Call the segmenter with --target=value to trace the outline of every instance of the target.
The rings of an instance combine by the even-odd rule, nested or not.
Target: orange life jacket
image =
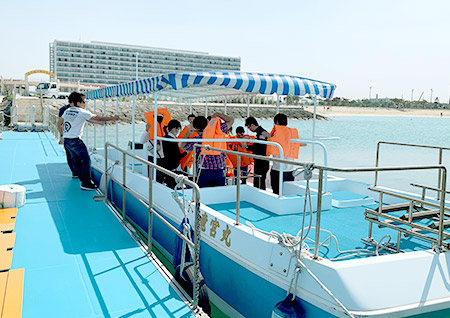
[[[180,163],[181,169],[183,170],[187,167],[191,168],[193,163],[193,152],[191,151],[189,151],[187,155],[181,158]],[[185,126],[178,136],[178,138],[185,138],[189,128],[188,126]],[[198,133],[194,131],[189,137],[190,138],[192,138],[198,136]],[[181,153],[182,152],[184,151],[180,149]]]
[[[161,123],[157,122],[157,136],[162,138],[165,134],[163,130],[164,127],[167,126],[171,119],[171,115],[168,109],[166,108],[160,108],[156,111],[158,115],[163,115],[163,119]],[[149,130],[148,128],[150,139],[153,140],[154,138],[154,111],[144,113],[146,120],[146,122],[150,125]]]
[[[234,175],[233,164],[228,156],[227,155],[226,162],[226,166],[230,169],[226,169],[226,176],[229,177],[234,177]]]
[[[241,142],[227,142],[227,148],[230,150],[236,151],[244,153],[252,153],[246,149],[242,147]],[[249,165],[254,162],[253,158],[242,156],[241,157],[241,167],[245,167]],[[233,163],[233,167],[237,169],[237,155],[229,154],[227,154],[227,156],[231,161]],[[255,136],[245,135],[247,138],[251,139],[255,139]],[[235,139],[239,137],[234,136],[230,136],[230,139]],[[250,145],[254,143],[246,143]]]
[[[284,157],[290,158],[297,159],[300,146],[300,144],[298,143],[289,142],[290,139],[298,139],[299,135],[297,129],[279,125],[274,125],[274,126],[271,132],[272,137],[268,138],[268,141],[271,141],[279,143],[283,149]],[[275,146],[271,145],[267,145],[267,157],[271,154],[275,156],[280,156],[280,150]]]
[[[203,139],[211,139],[215,138],[220,139],[224,139],[226,138],[226,134],[220,129],[221,123],[220,119],[218,118],[212,118],[204,130],[202,136]],[[226,142],[202,142],[203,145],[209,145],[212,147],[223,149],[225,150],[226,148]],[[212,150],[208,150],[205,155],[218,155],[222,153],[220,151]],[[201,154],[205,154],[205,149],[201,147]]]

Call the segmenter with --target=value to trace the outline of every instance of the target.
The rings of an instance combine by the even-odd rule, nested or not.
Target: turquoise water
[[[377,143],[383,141],[419,144],[450,147],[448,139],[450,135],[450,118],[430,117],[398,117],[376,116],[337,116],[328,121],[316,121],[315,135],[339,137],[339,140],[326,140],[322,141],[328,149],[328,166],[335,167],[370,167],[375,166]],[[423,165],[433,165],[438,163],[439,157],[438,150],[382,145],[380,155],[380,166]],[[437,186],[437,171],[413,171],[390,173],[382,172],[379,177],[379,184],[419,193],[419,191],[408,184],[412,182]],[[298,129],[301,138],[311,138],[312,132],[312,121],[290,120],[288,125]],[[119,146],[125,147],[132,138],[132,132],[131,125],[119,125]],[[370,183],[374,183],[374,173],[354,173],[334,174]],[[312,161],[312,146],[301,147],[299,161]],[[97,126],[97,147],[102,148],[105,134],[103,128]],[[115,126],[109,126],[106,130],[106,140],[115,143]],[[323,164],[323,154],[321,148],[316,146],[314,157],[316,164]],[[259,120],[260,125],[270,132],[273,125],[272,120]],[[141,135],[144,130],[145,124],[136,124],[136,141],[139,141]],[[450,151],[443,151],[443,162],[448,168],[450,165]],[[93,147],[93,131],[90,127],[89,136],[90,147]],[[244,120],[236,120],[234,127],[243,126]]]

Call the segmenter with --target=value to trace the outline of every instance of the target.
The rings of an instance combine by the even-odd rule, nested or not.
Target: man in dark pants
[[[95,115],[85,109],[85,95],[77,92],[72,92],[69,97],[69,101],[70,107],[61,115],[64,121],[63,126],[64,147],[70,154],[73,159],[73,164],[77,166],[75,168],[78,173],[81,183],[81,189],[86,190],[94,190],[97,188],[91,179],[90,157],[87,149],[81,138],[82,137],[84,125],[86,121],[96,124],[104,124],[108,121],[118,120],[120,118],[117,115],[112,117],[104,117]]]
[[[263,190],[267,189],[266,188],[266,176],[269,169],[269,161],[267,160],[254,159],[254,175],[259,175],[262,177],[254,177],[254,186]],[[268,141],[266,139],[272,136],[258,124],[257,120],[253,117],[248,117],[245,122],[245,126],[252,131],[256,133],[256,139]],[[253,152],[253,154],[262,156],[266,156],[266,152],[267,146],[264,144],[253,143],[255,144],[248,146],[248,150]]]
[[[70,107],[70,103],[60,108],[59,113],[58,125],[57,127],[60,134],[60,139],[59,143],[63,145],[64,145],[64,141],[63,134],[64,133],[63,128],[64,120],[62,116],[66,110]],[[74,158],[72,157],[70,152],[64,147],[66,153],[66,157],[68,165],[72,173],[72,178],[78,178],[79,174],[76,168],[79,164],[74,163]]]

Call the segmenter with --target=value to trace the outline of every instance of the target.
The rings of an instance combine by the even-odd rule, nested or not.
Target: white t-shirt
[[[94,115],[90,112],[82,108],[76,107],[71,107],[66,110],[62,116],[64,120],[64,125],[63,130],[64,128],[63,137],[66,138],[81,138],[83,133],[84,125],[85,121],[91,119]]]

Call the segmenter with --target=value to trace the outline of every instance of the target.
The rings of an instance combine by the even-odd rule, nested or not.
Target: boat
[[[95,182],[100,185],[105,197],[134,228],[139,235],[148,238],[148,246],[154,246],[171,261],[181,256],[181,272],[186,264],[186,251],[190,250],[196,274],[192,284],[196,300],[197,278],[201,276],[208,289],[209,299],[226,314],[232,317],[284,317],[277,310],[284,304],[297,304],[303,316],[310,317],[388,317],[423,316],[444,317],[450,315],[450,288],[448,264],[450,259],[449,205],[446,199],[447,170],[442,163],[442,153],[450,148],[380,141],[376,159],[386,143],[396,147],[435,148],[440,152],[439,164],[407,166],[378,166],[340,168],[328,166],[326,162],[305,162],[284,158],[282,146],[273,143],[281,152],[280,158],[247,155],[255,158],[296,165],[299,175],[295,181],[284,182],[279,195],[240,183],[239,173],[235,184],[222,187],[202,188],[185,186],[185,177],[176,177],[177,187],[172,189],[155,181],[155,174],[170,172],[138,156],[136,148],[122,149],[111,143],[106,143],[103,150],[97,149],[91,156]],[[86,94],[88,101],[116,99],[132,96],[135,108],[135,98],[140,95],[151,95],[155,101],[153,111],[157,114],[158,102],[164,100],[183,102],[187,104],[212,101],[225,98],[248,98],[255,94],[311,96],[316,106],[318,98],[331,98],[336,88],[334,84],[295,76],[239,72],[187,72],[167,74],[91,91]],[[422,195],[386,187],[378,179],[377,175],[408,170],[414,187],[421,189]],[[358,173],[371,172],[376,176],[372,185],[347,178],[332,176],[336,173]],[[424,184],[414,178],[414,172],[420,170],[438,174],[437,185]],[[192,237],[192,245],[177,244],[177,235],[167,227],[182,228],[185,236]],[[313,145],[326,153],[326,147],[316,138],[289,141]],[[199,145],[204,148],[242,156],[239,152]]]

